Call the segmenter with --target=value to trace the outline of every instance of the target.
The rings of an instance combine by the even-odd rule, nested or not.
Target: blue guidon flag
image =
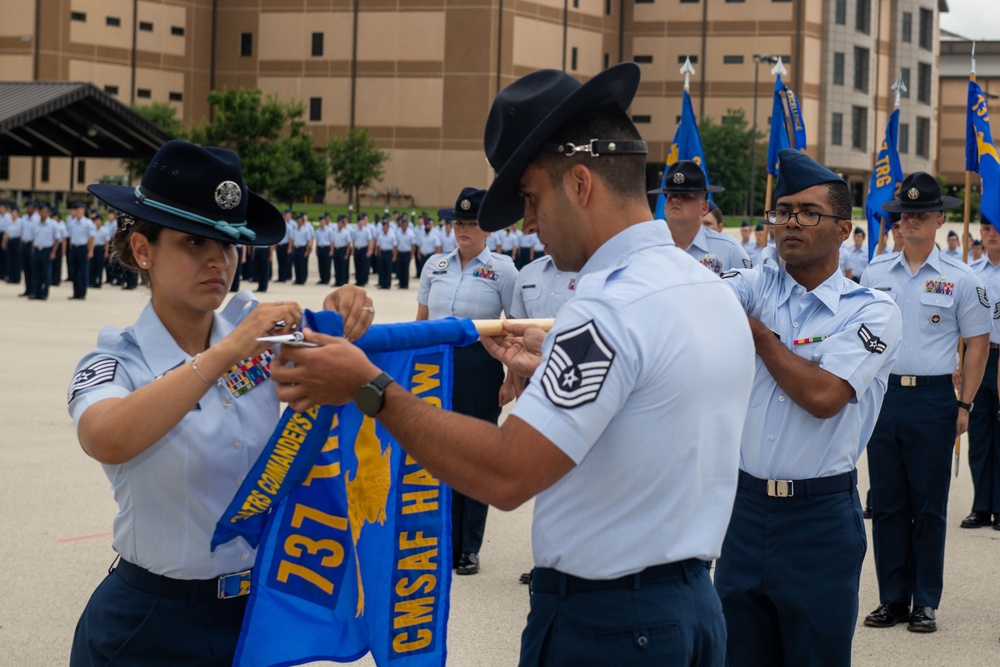
[[[287,408],[268,443],[215,529],[213,548],[240,535],[258,548],[248,605],[234,663],[237,667],[266,667],[298,665],[323,659],[349,663],[371,652],[379,667],[442,667],[446,661],[446,635],[451,577],[451,491],[405,453],[378,421],[365,416],[352,404],[342,407],[318,406],[301,413]],[[452,387],[452,345],[468,345],[479,339],[471,320],[450,319],[390,325],[374,325],[357,343],[376,364],[414,394],[434,406],[449,410]],[[342,322],[337,314],[305,312],[309,328],[332,335],[342,335]]]
[[[582,325],[556,335],[548,362],[540,379],[546,396],[556,405],[570,409],[594,401],[597,397],[616,353],[601,336],[593,320]]]

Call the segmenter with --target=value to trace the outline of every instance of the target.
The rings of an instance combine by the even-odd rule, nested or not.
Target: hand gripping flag
[[[706,174],[706,185],[711,185],[696,119],[688,90],[683,91],[681,120],[674,136],[670,153],[667,158],[660,186],[662,188],[666,187],[666,175],[667,167],[680,160],[691,160],[697,163]],[[655,219],[665,219],[665,209],[666,197],[662,193],[657,196],[655,212]]]
[[[897,198],[903,178],[903,174],[897,150],[897,143],[899,119],[899,111],[897,107],[890,116],[872,175],[865,207],[868,224],[868,256],[870,261],[876,250],[882,225],[884,218],[886,232],[892,226],[892,216],[881,209],[882,205]]]
[[[353,661],[371,651],[377,665],[400,667],[444,666],[451,571],[450,491],[402,450],[378,422],[349,405],[338,408],[322,405],[301,414],[287,408],[267,445],[216,528],[212,546],[240,537],[259,547],[248,605],[234,664],[240,667],[289,666],[320,660]],[[411,392],[433,405],[450,409],[452,373],[451,345],[467,345],[479,338],[470,320],[449,320],[373,326],[357,343],[375,363]],[[332,335],[342,335],[342,323],[338,314],[305,312],[308,327]]]
[[[992,137],[989,119],[989,114],[984,93],[975,81],[970,80],[969,84],[966,139],[966,170],[979,173],[982,180],[980,211],[994,226],[1000,229],[1000,161]]]

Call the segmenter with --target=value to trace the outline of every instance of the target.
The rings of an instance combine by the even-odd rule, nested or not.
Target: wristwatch
[[[967,412],[971,413],[974,406],[974,402],[969,402],[967,403],[957,399],[957,404],[959,408],[964,408]]]
[[[380,411],[384,404],[384,395],[386,387],[391,383],[395,381],[387,373],[383,372],[370,382],[363,385],[356,391],[354,401],[359,410],[368,417],[375,417]]]

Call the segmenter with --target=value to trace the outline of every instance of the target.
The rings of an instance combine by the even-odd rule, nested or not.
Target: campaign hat
[[[942,195],[940,185],[936,178],[925,172],[914,172],[905,178],[900,187],[898,199],[894,199],[882,205],[883,210],[893,213],[913,213],[942,211],[957,207],[963,203],[961,199],[954,197]]]
[[[463,188],[456,201],[454,208],[444,208],[438,210],[438,217],[453,220],[478,220],[481,213],[483,202],[487,192],[486,190],[469,187]]]
[[[484,198],[479,218],[480,226],[487,231],[496,231],[506,227],[523,217],[523,202],[518,191],[518,183],[524,171],[534,160],[554,133],[589,107],[602,102],[612,102],[624,109],[628,108],[638,88],[641,69],[635,63],[625,62],[608,68],[582,84],[572,76],[560,70],[546,69],[529,73],[505,87],[496,95],[488,115],[484,136],[484,145],[487,161],[497,173]],[[639,147],[631,144],[641,144],[641,153],[647,153],[645,142],[625,141],[608,141],[607,137],[599,138],[583,137],[584,146],[545,147],[545,151],[570,155],[576,152],[588,152],[591,156],[640,153]]]
[[[668,167],[664,179],[664,187],[648,191],[649,194],[702,194],[723,192],[726,188],[719,186],[707,184],[707,178],[703,169],[694,160],[679,160]]]
[[[235,152],[219,147],[204,147],[179,140],[172,140],[162,145],[152,159],[138,187],[98,184],[90,185],[87,190],[110,207],[126,215],[182,232],[220,241],[263,246],[279,242],[285,233],[285,224],[281,213],[265,199],[249,190],[244,182],[240,160]]]
[[[779,170],[774,193],[774,200],[784,196],[805,190],[816,185],[827,183],[842,183],[846,185],[846,181],[831,170],[817,162],[807,155],[796,149],[786,148],[779,151]]]

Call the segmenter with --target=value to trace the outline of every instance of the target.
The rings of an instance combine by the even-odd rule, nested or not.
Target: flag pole
[[[473,324],[480,336],[506,336],[508,333],[504,328],[502,323],[508,320],[495,319],[497,320],[487,320],[473,320]],[[512,319],[509,321],[525,325],[542,328],[546,332],[550,330],[554,322],[554,318],[544,318],[534,319],[527,318],[523,319]]]
[[[894,109],[899,109],[901,105],[901,95],[907,91],[907,88],[900,72],[896,81],[890,88],[895,92]],[[886,223],[887,215],[880,214],[880,223],[879,238],[877,243],[876,254],[881,255],[884,251],[887,240],[886,231]]]
[[[968,249],[968,241],[969,219],[971,211],[970,191],[971,187],[971,171],[967,169],[965,175],[963,237],[962,241],[963,251],[963,263],[967,263]],[[953,474],[956,479],[959,474],[961,447],[961,436],[956,436],[954,448],[953,465]],[[965,347],[960,337],[959,342],[959,356],[958,373],[960,378],[964,365],[964,357]],[[974,82],[976,78],[975,63],[975,43],[973,41],[970,71],[970,81]]]

